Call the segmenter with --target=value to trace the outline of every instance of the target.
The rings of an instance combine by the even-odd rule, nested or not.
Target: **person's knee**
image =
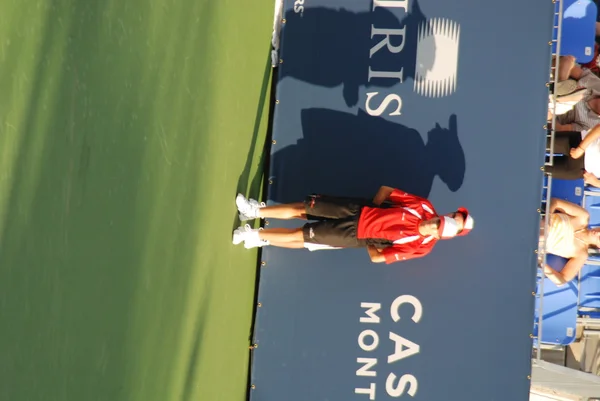
[[[575,57],[571,55],[563,55],[558,57],[559,60],[561,65],[567,65],[576,61]],[[556,56],[553,56],[552,61],[552,66],[556,66]]]
[[[302,226],[296,229],[295,236],[296,241],[300,241],[305,242],[305,238],[310,238],[311,236],[311,232],[314,236],[314,232],[312,226],[313,223],[307,223]]]
[[[297,216],[304,215],[306,215],[306,202],[299,202],[294,205],[294,211]]]

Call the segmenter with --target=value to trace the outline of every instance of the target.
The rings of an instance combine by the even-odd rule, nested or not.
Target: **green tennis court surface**
[[[0,401],[97,401],[243,400],[246,394],[249,335],[252,314],[256,252],[229,245],[235,221],[234,197],[237,190],[257,196],[261,183],[261,159],[268,118],[269,48],[273,10],[272,2],[188,0],[65,0],[61,1],[11,0],[0,2]]]

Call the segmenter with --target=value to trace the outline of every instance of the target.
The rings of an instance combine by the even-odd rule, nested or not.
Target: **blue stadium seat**
[[[540,268],[538,274],[538,280],[537,293],[539,294],[541,290],[541,281],[543,276],[544,284],[542,334],[541,342],[546,344],[567,345],[571,343],[575,340],[577,319],[578,315],[578,280],[576,279],[559,288],[548,279],[544,277]],[[547,263],[557,271],[561,271],[566,262],[566,259],[553,255],[547,255]],[[536,300],[534,326],[534,336],[538,335],[538,324],[539,314],[540,300],[539,296]]]
[[[589,227],[600,227],[600,197],[592,196],[585,196],[585,209],[589,212],[590,216],[590,220]]]
[[[600,321],[600,311],[580,311],[579,314],[579,316],[584,317],[586,317],[594,319],[599,319]]]
[[[584,179],[572,180],[565,180],[553,178],[552,181],[552,186],[551,190],[553,198],[563,199],[576,204],[581,205],[583,204],[584,190]],[[547,186],[547,178],[545,175],[544,180],[544,187]],[[542,196],[544,201],[546,199],[545,190]]]
[[[591,0],[564,0],[563,13],[561,54],[566,55],[573,55],[579,63],[586,63],[592,60],[594,54],[595,34],[595,26],[597,14],[597,5]],[[553,29],[553,39],[557,39],[557,29]],[[560,1],[555,3],[555,8],[558,13]],[[556,42],[553,42],[553,53],[556,53]],[[555,27],[558,23],[558,16],[555,16]]]
[[[600,311],[600,265],[587,264],[581,270],[580,279],[579,308],[598,308]],[[592,259],[600,260],[597,255]]]
[[[600,254],[594,253],[590,253],[590,254],[588,257],[588,261],[593,263],[590,264],[595,264],[592,262],[596,262],[596,264],[600,264]]]

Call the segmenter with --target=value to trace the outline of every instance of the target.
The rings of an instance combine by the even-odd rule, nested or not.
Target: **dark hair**
[[[459,214],[463,216],[463,228],[459,230],[458,230],[457,234],[460,234],[464,229],[465,223],[466,225],[467,214],[459,211],[457,211],[453,213],[455,214]]]

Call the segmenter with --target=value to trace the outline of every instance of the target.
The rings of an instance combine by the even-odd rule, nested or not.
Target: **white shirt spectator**
[[[600,177],[600,137],[593,142],[589,144],[585,151],[584,160],[585,170],[590,173],[597,177]],[[585,130],[581,132],[582,140],[586,137],[589,131]]]
[[[563,114],[555,116],[558,122],[563,125],[572,124],[572,131],[579,131],[588,130],[594,127],[595,125],[600,124],[600,115],[591,109],[588,104],[588,101],[596,97],[600,97],[600,90],[589,89],[583,99],[576,103],[572,109]],[[600,83],[600,78],[596,77],[598,79],[598,83]]]

